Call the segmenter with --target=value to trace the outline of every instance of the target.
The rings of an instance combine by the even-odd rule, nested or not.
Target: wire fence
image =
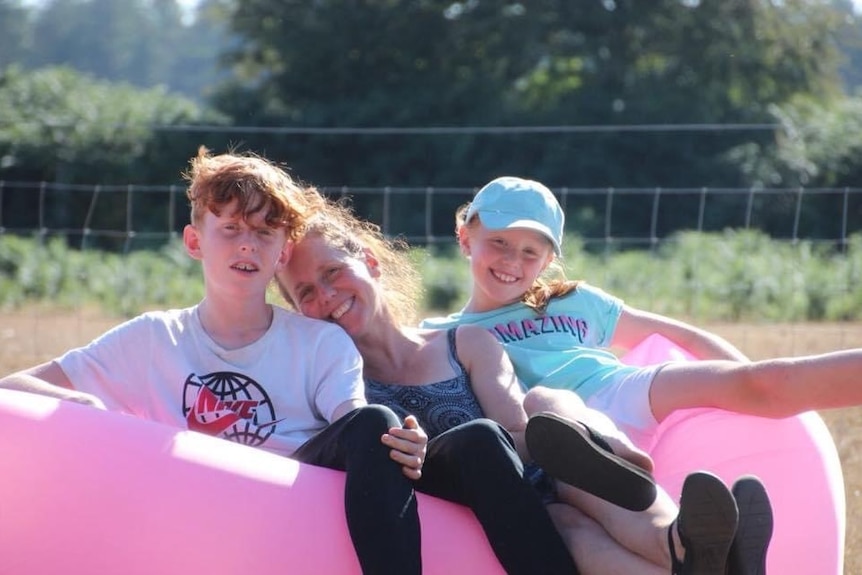
[[[727,229],[760,229],[775,238],[790,241],[807,240],[830,243],[843,250],[851,234],[862,230],[862,188],[725,188],[703,187],[671,188],[598,188],[552,187],[567,214],[567,231],[579,235],[587,248],[652,248],[676,230],[711,232]],[[42,182],[0,181],[0,233],[61,236],[82,249],[93,247],[125,252],[158,246],[177,236],[188,221],[188,206],[183,185],[76,185]],[[320,189],[331,198],[349,198],[359,215],[379,224],[386,235],[399,236],[415,246],[454,243],[454,214],[457,207],[469,201],[477,189],[470,187],[343,187]]]

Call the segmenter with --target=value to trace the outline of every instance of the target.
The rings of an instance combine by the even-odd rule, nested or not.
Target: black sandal
[[[773,531],[773,517],[772,508],[764,485],[755,476],[744,476],[734,483],[732,490],[739,512],[738,526],[729,553],[728,560],[727,575],[765,575],[767,550]]]
[[[568,484],[628,510],[644,511],[656,500],[657,490],[654,479],[647,471],[616,455],[602,436],[581,422],[574,422],[547,411],[530,417],[525,432],[525,438],[529,452],[534,461],[553,477]]]
[[[679,515],[668,531],[668,542],[671,560],[672,575],[725,575],[729,550],[737,529],[738,513],[734,497],[719,477],[707,472],[696,472],[687,476],[684,482],[680,499]],[[672,530],[675,522],[686,555],[683,560],[679,561],[673,542]]]
[[[668,546],[671,562],[671,575],[682,575],[684,571],[684,563],[678,558],[673,538],[673,530],[677,522],[676,518],[670,525],[667,532]]]

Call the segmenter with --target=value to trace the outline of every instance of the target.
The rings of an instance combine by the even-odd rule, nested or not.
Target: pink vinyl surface
[[[360,572],[345,524],[343,502],[344,473],[302,464],[258,449],[124,415],[19,392],[0,390],[0,574],[55,575],[63,573],[154,575],[201,573],[220,575],[257,572],[317,575],[323,573],[356,574]],[[775,510],[775,531],[767,559],[771,575],[840,575],[843,571],[845,512],[843,480],[837,453],[824,423],[814,412],[778,421],[707,409],[676,412],[662,424],[653,447],[657,481],[676,499],[685,475],[699,468],[713,471],[729,483],[742,474],[756,474],[765,483]],[[424,571],[427,575],[503,574],[474,516],[464,507],[419,494]],[[655,335],[630,352],[623,360],[638,364],[693,357]]]
[[[293,575],[360,574],[344,517],[343,499],[344,473],[311,466],[250,447],[124,415],[19,392],[0,390],[0,574],[7,575],[162,575],[266,573],[289,573]],[[419,494],[424,572],[436,575],[479,573],[500,575],[504,574],[474,516],[464,507]]]
[[[661,424],[650,452],[655,461],[657,482],[677,501],[683,480],[689,472],[700,469],[712,471],[729,485],[742,474],[757,475],[765,485],[773,507],[775,526],[767,557],[767,569],[770,575],[842,575],[845,537],[845,493],[840,461],[832,438],[822,419],[814,411],[780,420],[762,418],[713,409],[694,409],[675,412]],[[625,363],[643,365],[671,360],[696,360],[691,354],[658,335],[652,335],[622,358]]]

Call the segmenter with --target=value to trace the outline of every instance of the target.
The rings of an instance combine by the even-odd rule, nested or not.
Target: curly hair
[[[252,153],[242,154],[229,153],[212,156],[207,148],[201,146],[196,157],[190,160],[190,169],[182,174],[184,179],[189,182],[186,194],[191,206],[191,222],[198,225],[207,211],[219,215],[225,207],[235,201],[237,211],[245,219],[262,212],[267,225],[275,228],[285,227],[289,239],[297,239],[303,232],[306,221],[319,211],[323,203],[323,197],[315,188],[298,183],[282,168],[270,161]]]

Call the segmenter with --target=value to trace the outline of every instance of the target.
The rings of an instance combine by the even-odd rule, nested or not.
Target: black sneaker
[[[765,487],[756,476],[743,476],[734,483],[732,490],[739,512],[738,528],[730,549],[727,564],[726,575],[765,575],[767,551],[773,531],[773,517],[772,508]]]
[[[673,575],[725,575],[728,553],[737,528],[738,516],[737,508],[733,495],[719,477],[707,472],[696,472],[687,476],[684,482],[680,498],[679,513],[676,522],[679,537],[685,549],[685,558],[681,561],[677,558],[672,539],[672,524],[668,533],[668,539],[671,558]]]
[[[656,500],[657,490],[653,477],[645,470],[614,454],[605,440],[597,433],[581,423],[572,421],[552,413],[544,412],[530,417],[525,432],[526,445],[533,460],[554,478],[628,510],[644,511]]]

